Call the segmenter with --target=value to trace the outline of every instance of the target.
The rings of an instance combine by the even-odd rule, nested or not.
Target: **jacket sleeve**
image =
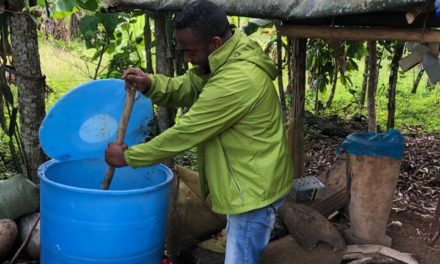
[[[176,77],[169,77],[159,74],[151,76],[152,84],[151,88],[145,95],[151,99],[157,105],[169,107],[180,107],[191,106],[194,102],[207,80],[207,77],[199,75],[192,69],[187,71],[184,75]]]
[[[214,77],[207,83],[198,99],[186,114],[182,116],[176,124],[148,142],[133,146],[126,150],[124,154],[127,162],[131,167],[147,166],[158,163],[183,151],[208,140],[218,135],[233,125],[245,115],[251,109],[257,93],[252,89],[254,84],[249,82],[253,78],[242,71],[232,71],[229,73],[225,72],[222,76],[228,75],[228,78],[220,77]]]

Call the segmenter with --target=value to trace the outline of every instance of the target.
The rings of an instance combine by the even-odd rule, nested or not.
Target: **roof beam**
[[[431,30],[419,28],[390,28],[342,27],[321,26],[299,25],[283,25],[280,30],[283,35],[294,38],[308,38],[331,39],[343,40],[362,41],[385,40],[418,41],[416,42],[440,42],[440,30]]]
[[[284,21],[285,24],[298,25],[327,25],[365,27],[365,26],[374,27],[386,27],[409,28],[425,28],[440,27],[440,18],[437,17],[434,12],[424,13],[419,15],[409,24],[406,17],[408,13],[402,12],[373,12],[369,13],[350,15],[343,15],[332,17],[328,17],[308,19],[297,19],[290,21]]]

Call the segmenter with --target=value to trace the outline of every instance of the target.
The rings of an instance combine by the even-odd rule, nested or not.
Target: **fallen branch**
[[[388,247],[379,245],[349,245],[346,250],[344,254],[344,258],[346,256],[353,256],[354,253],[371,254],[373,254],[378,253],[398,260],[408,264],[416,264],[420,263],[409,254],[407,253],[403,253]]]

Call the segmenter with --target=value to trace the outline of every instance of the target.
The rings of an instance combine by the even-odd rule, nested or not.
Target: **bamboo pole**
[[[420,28],[390,28],[345,27],[316,26],[302,25],[283,25],[280,30],[282,34],[292,38],[298,37],[299,38],[308,38],[331,39],[345,40],[362,41],[389,40],[413,41],[426,42],[440,42],[440,30],[432,30]]]

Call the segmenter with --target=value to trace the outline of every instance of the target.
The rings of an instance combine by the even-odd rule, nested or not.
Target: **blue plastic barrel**
[[[103,159],[90,159],[61,161],[51,160],[41,165],[38,172],[40,177],[41,249],[41,264],[64,263],[86,264],[90,263],[153,264],[160,263],[164,250],[164,241],[170,183],[172,179],[172,173],[170,169],[161,164],[150,167],[134,169],[127,167],[116,169],[110,190],[100,190],[100,184],[105,174],[106,165]]]

